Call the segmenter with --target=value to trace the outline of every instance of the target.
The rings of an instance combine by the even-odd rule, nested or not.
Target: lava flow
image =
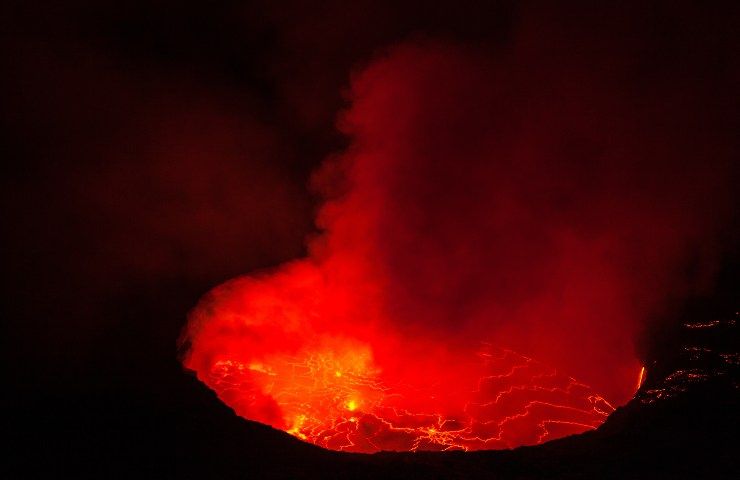
[[[335,307],[317,270],[309,264],[299,262],[288,266],[283,272],[265,279],[242,278],[225,284],[209,294],[193,315],[190,333],[191,348],[185,364],[241,416],[283,429],[299,438],[330,449],[358,452],[508,448],[540,442],[597,427],[615,409],[591,388],[532,359],[482,342],[453,356],[429,346],[382,353],[373,347],[387,342],[398,346],[391,333],[374,338],[369,332],[356,331],[353,337],[330,331],[322,320],[332,317],[328,306]],[[429,359],[407,354],[428,351]],[[435,369],[429,361],[441,362]]]

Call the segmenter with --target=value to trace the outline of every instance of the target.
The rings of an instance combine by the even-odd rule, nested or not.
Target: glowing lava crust
[[[213,291],[193,313],[187,336],[189,350],[184,363],[240,416],[271,425],[304,440],[329,449],[355,452],[498,449],[538,443],[598,427],[615,408],[588,386],[520,354],[481,343],[476,347],[449,352],[449,348],[436,348],[420,339],[417,344],[402,340],[396,333],[359,330],[340,333],[331,330],[325,320],[341,313],[311,266],[300,262],[287,267],[283,273],[261,279],[247,277],[227,283]]]

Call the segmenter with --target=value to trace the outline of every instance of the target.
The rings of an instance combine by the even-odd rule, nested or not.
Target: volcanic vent
[[[353,78],[350,108],[340,116],[339,127],[351,141],[344,153],[327,159],[312,181],[325,198],[316,222],[322,233],[310,240],[308,257],[227,282],[211,291],[194,310],[184,336],[189,347],[183,363],[241,416],[271,425],[326,448],[349,451],[483,449],[533,444],[597,427],[612,410],[634,396],[642,369],[632,346],[642,323],[656,312],[669,294],[691,286],[674,284],[675,272],[700,236],[711,234],[716,216],[701,215],[722,181],[703,155],[676,170],[671,159],[692,149],[651,119],[652,109],[639,110],[606,78],[579,65],[562,64],[545,89],[527,70],[459,48],[425,43],[397,47]],[[535,65],[550,65],[524,44],[510,58],[527,58]],[[567,80],[590,75],[588,92]],[[651,136],[641,135],[638,121],[650,126]],[[675,209],[678,196],[691,208]]]
[[[200,378],[241,416],[283,429],[299,438],[330,449],[359,452],[505,448],[538,443],[599,426],[614,407],[589,387],[539,362],[511,351],[480,343],[452,357],[441,348],[428,346],[427,358],[413,346],[404,347],[399,341],[388,338],[399,350],[375,355],[376,347],[387,339],[382,336],[352,337],[323,330],[318,323],[329,316],[322,298],[319,273],[304,264],[294,264],[277,286],[269,280],[239,279],[215,289],[194,314],[194,338],[196,342],[185,365],[197,371]]]

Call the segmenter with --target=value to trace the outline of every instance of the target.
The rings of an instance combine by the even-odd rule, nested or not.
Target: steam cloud
[[[669,299],[704,287],[712,272],[717,231],[730,213],[731,148],[704,126],[705,118],[685,114],[687,106],[698,112],[687,90],[634,89],[627,74],[586,53],[574,63],[563,53],[577,45],[530,44],[527,35],[499,55],[442,42],[414,41],[391,49],[354,76],[350,95],[351,107],[340,116],[339,127],[352,141],[343,153],[326,161],[313,182],[326,198],[316,221],[324,233],[310,241],[310,258],[282,265],[275,271],[235,280],[215,289],[194,312],[188,334],[192,346],[185,363],[207,381],[213,366],[226,359],[258,363],[279,354],[294,355],[306,348],[327,348],[337,355],[371,346],[368,355],[386,378],[407,379],[449,386],[473,383],[478,372],[468,374],[470,345],[481,340],[531,356],[588,384],[614,402],[623,403],[632,396],[640,366],[634,344],[642,324],[660,313]],[[243,414],[286,429],[277,404],[267,395],[261,407],[238,398],[224,399]],[[692,276],[682,273],[688,264],[695,265]],[[431,401],[421,398],[417,407],[422,408]]]

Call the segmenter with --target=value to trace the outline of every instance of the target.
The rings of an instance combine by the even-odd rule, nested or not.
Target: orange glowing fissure
[[[274,400],[282,418],[269,422],[301,439],[329,449],[359,452],[372,452],[382,450],[472,450],[513,447],[522,444],[533,444],[598,427],[614,409],[608,402],[585,385],[561,375],[538,362],[510,351],[497,351],[486,345],[477,352],[482,368],[490,373],[480,377],[475,391],[467,392],[469,398],[456,413],[416,412],[403,408],[404,395],[426,395],[430,397],[444,395],[444,391],[424,391],[410,385],[385,385],[379,380],[380,372],[374,369],[365,350],[338,355],[330,350],[314,352],[302,358],[274,357],[270,362],[245,364],[231,360],[216,360],[204,380],[229,404],[245,417],[250,419],[250,408],[256,413],[267,396]]]
[[[322,290],[320,278],[299,264],[281,275],[259,279],[247,278],[233,281],[214,290],[193,313],[186,336],[190,348],[183,362],[241,417],[270,425],[305,441],[330,449],[351,452],[502,449],[535,444],[597,428],[615,408],[603,397],[588,386],[529,357],[481,341],[469,348],[456,348],[402,335],[389,328],[371,330],[351,329],[364,323],[341,324],[350,315],[337,304],[342,292],[334,288]],[[368,311],[351,308],[355,319]],[[355,305],[351,300],[340,305]]]
[[[637,384],[635,390],[639,390],[643,383],[645,379],[646,370],[644,366],[643,365],[640,370]]]

